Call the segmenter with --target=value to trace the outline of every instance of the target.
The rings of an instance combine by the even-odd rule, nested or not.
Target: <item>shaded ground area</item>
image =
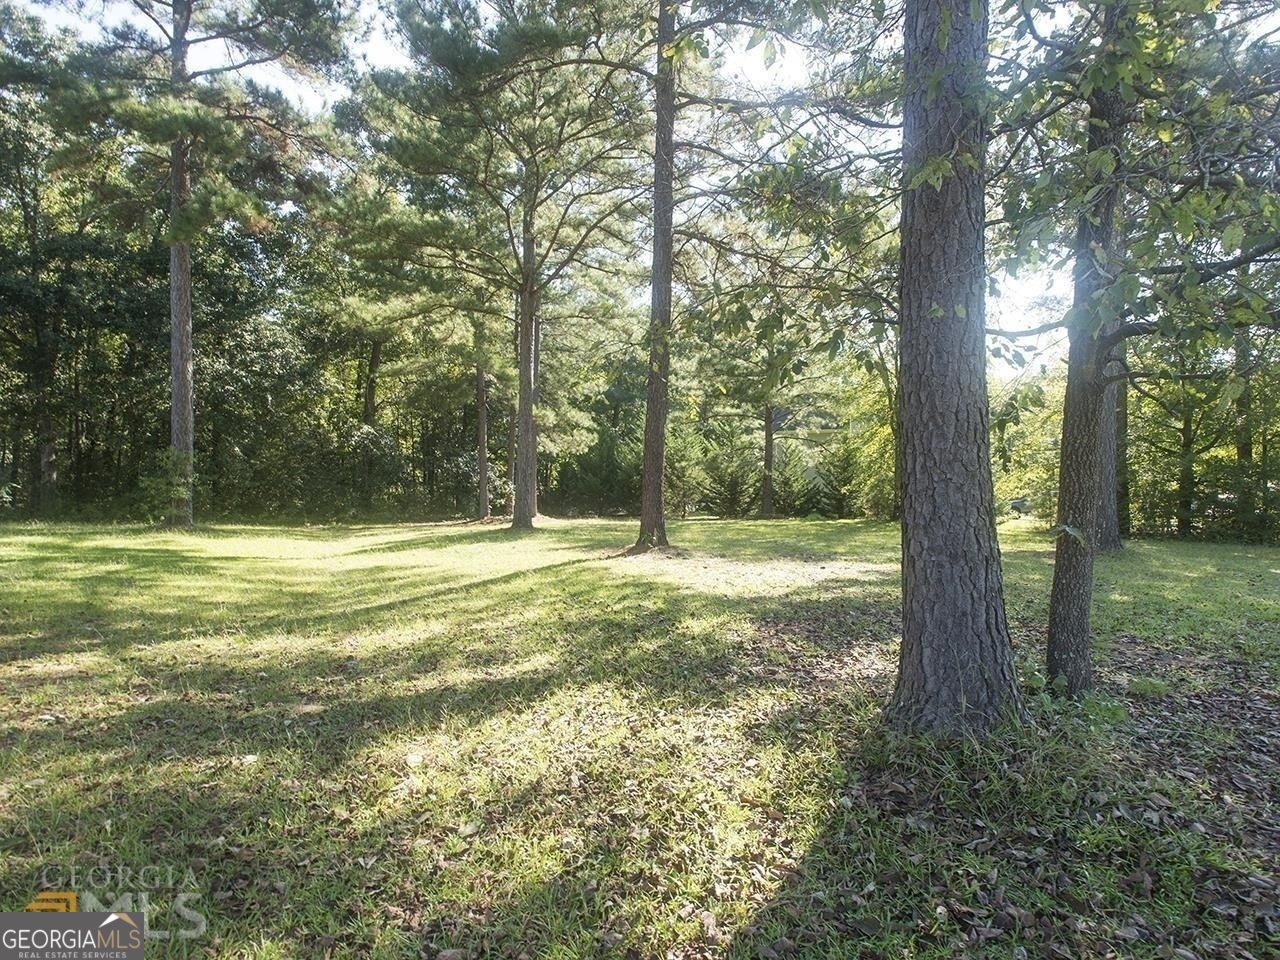
[[[896,528],[853,522],[689,522],[672,527],[680,551],[624,559],[631,524],[550,521],[546,530],[516,537],[493,525],[283,528],[219,527],[188,535],[78,526],[0,527],[0,908],[21,909],[41,882],[77,888],[106,903],[146,892],[150,927],[180,935],[148,944],[149,956],[310,957],[1275,957],[1280,774],[1280,550],[1142,542],[1100,564],[1101,696],[1085,705],[1058,705],[1043,695],[1039,664],[1051,561],[1048,539],[1021,521],[1002,528],[1010,611],[1035,727],[949,752],[885,735],[875,721],[894,674],[898,633]]]

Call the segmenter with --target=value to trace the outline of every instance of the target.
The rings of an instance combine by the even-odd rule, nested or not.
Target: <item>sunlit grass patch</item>
[[[1215,692],[1222,663],[1246,662],[1260,679],[1274,661],[1280,597],[1256,548],[1143,543],[1101,563],[1098,616],[1106,697],[1076,708],[1030,692],[1037,726],[955,751],[899,740],[881,731],[877,714],[892,681],[899,627],[895,527],[859,522],[694,522],[672,525],[677,552],[624,558],[632,523],[547,521],[539,532],[514,537],[495,525],[282,528],[214,527],[183,535],[123,527],[0,527],[0,854],[0,901],[17,910],[32,896],[42,866],[113,864],[191,869],[206,931],[198,940],[155,941],[148,955],[417,957],[457,948],[467,957],[1008,956],[1058,947],[1078,956],[1118,944],[1121,955],[1155,956],[1173,942],[1225,957],[1256,942],[1258,913],[1240,891],[1265,873],[1261,850],[1219,804],[1214,771],[1241,749],[1217,716],[1182,756],[1142,754],[1149,708],[1175,719],[1185,696]],[[1036,663],[1050,576],[1048,538],[1028,523],[1000,529],[1021,664]],[[153,926],[172,922],[172,888],[153,891]],[[1214,913],[1197,895],[1208,883],[1236,913]],[[1251,807],[1264,818],[1267,787],[1260,772]]]

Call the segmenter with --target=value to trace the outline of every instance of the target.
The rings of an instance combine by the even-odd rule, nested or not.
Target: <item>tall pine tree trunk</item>
[[[178,475],[178,491],[171,506],[169,521],[173,527],[190,527],[193,521],[194,427],[191,246],[185,234],[184,213],[191,198],[190,161],[190,140],[184,134],[171,144],[170,191],[170,229],[173,234],[170,245],[171,379],[171,446]],[[175,96],[181,96],[188,83],[186,34],[191,14],[190,3],[174,2],[171,52],[171,84]]]
[[[902,535],[903,631],[898,680],[885,716],[889,723],[904,730],[948,735],[986,732],[1002,720],[1022,717],[1024,710],[1015,675],[1004,604],[989,453],[989,419],[986,384],[984,202],[985,132],[983,95],[987,52],[987,5],[985,0],[906,0],[904,27],[904,189],[901,218],[901,317],[899,413],[902,448]],[[912,182],[927,164],[950,161],[950,169],[937,185]]]
[[[518,389],[516,444],[512,520],[512,529],[532,529],[537,512],[537,436],[535,415],[536,393],[536,355],[538,295],[532,280],[528,279],[520,291],[519,318]],[[532,263],[532,242],[530,238],[528,263]]]
[[[518,428],[518,403],[509,401],[507,405],[505,464],[505,476],[507,487],[503,507],[503,515],[508,517],[513,516],[514,512],[516,457]],[[514,317],[512,325],[512,346],[515,365],[518,372],[520,366],[520,345],[521,339],[520,306],[520,297],[517,293],[514,308]]]
[[[667,53],[675,38],[676,0],[659,0],[657,24],[657,59],[654,83],[655,137],[653,176],[653,239],[650,318],[648,331],[649,351],[642,475],[640,531],[635,546],[639,550],[668,545],[665,523],[664,485],[666,428],[668,415],[670,356],[672,324],[675,87],[673,58]]]
[[[1121,186],[1119,161],[1124,105],[1116,91],[1095,89],[1088,99],[1089,114],[1087,144],[1090,156],[1111,152],[1115,169],[1100,173],[1101,181],[1091,190],[1092,200],[1078,216],[1075,250],[1073,305],[1068,329],[1069,347],[1060,458],[1055,559],[1049,611],[1047,662],[1049,679],[1066,695],[1076,697],[1093,686],[1090,622],[1102,464],[1104,417],[1114,426],[1114,404],[1107,410],[1104,371],[1107,361],[1099,342],[1105,328],[1096,311],[1097,295],[1109,283],[1115,242],[1115,217]],[[1102,30],[1105,38],[1114,37],[1121,12],[1119,5],[1108,6]]]

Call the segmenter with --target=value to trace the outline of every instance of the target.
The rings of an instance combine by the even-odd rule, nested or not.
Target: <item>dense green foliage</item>
[[[653,41],[646,16],[622,5],[567,3],[543,12],[422,3],[390,19],[412,66],[349,71],[332,110],[307,115],[252,75],[221,71],[186,109],[132,77],[121,47],[59,32],[9,6],[0,17],[0,509],[19,515],[162,518],[177,470],[168,453],[167,241],[180,226],[194,242],[197,513],[201,516],[420,517],[467,515],[476,507],[477,370],[486,384],[490,499],[509,508],[518,382],[515,332],[522,289],[536,302],[538,474],[542,511],[565,516],[627,514],[638,509],[645,377],[647,77]],[[767,419],[774,439],[771,505],[776,516],[895,517],[895,199],[892,8],[840,14],[787,5],[743,5],[734,13],[695,4],[675,50],[680,93],[676,323],[667,485],[671,513],[748,516],[762,509]],[[1131,103],[1124,162],[1133,218],[1105,310],[1144,329],[1128,340],[1123,512],[1133,533],[1276,538],[1280,533],[1274,258],[1263,252],[1228,272],[1221,263],[1275,244],[1275,91],[1276,51],[1250,2],[1175,4],[1178,16],[1159,21],[1160,3],[1132,2],[1131,38],[1097,62],[1074,52],[1094,30],[1090,2],[1047,27],[1050,2],[999,10],[993,68],[993,285],[1011,288],[1063,255],[1081,198],[1112,170],[1111,159],[1081,154],[1081,102],[1099,84],[1114,84]],[[1024,499],[1048,523],[1054,512],[1063,361],[1058,344],[993,337],[993,446],[1000,499]],[[203,157],[191,208],[202,229],[170,223],[161,145],[178,116]],[[774,58],[787,45],[808,50],[809,85],[751,97],[736,57]],[[340,54],[329,34],[291,69],[327,70]],[[1047,304],[1039,315],[1059,320],[1065,305]]]

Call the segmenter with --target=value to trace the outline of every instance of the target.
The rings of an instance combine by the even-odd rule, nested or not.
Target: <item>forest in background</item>
[[[635,514],[640,509],[648,370],[653,112],[648,100],[656,31],[651,12],[611,3],[508,4],[403,3],[373,17],[329,0],[260,3],[254,25],[225,5],[186,4],[190,67],[176,80],[170,10],[139,0],[104,9],[95,31],[60,31],[12,5],[0,11],[0,510],[16,516],[163,519],[184,479],[170,447],[170,254],[176,240],[189,245],[194,366],[194,503],[197,517],[424,518],[469,516],[510,510],[519,430],[521,300],[530,312],[538,510],[562,516]],[[1104,3],[1021,2],[992,9],[990,156],[987,161],[989,295],[1071,267],[1080,208],[1112,195],[1120,254],[1102,296],[1107,323],[1142,327],[1114,342],[1107,399],[1115,401],[1115,503],[1122,533],[1273,540],[1280,536],[1279,353],[1275,332],[1280,80],[1270,3],[1134,0],[1119,27]],[[882,4],[711,3],[681,6],[668,47],[675,91],[673,292],[665,494],[672,515],[894,518],[898,259],[900,11]],[[1069,304],[1047,300],[1025,326],[990,335],[992,457],[997,498],[1052,522],[1058,485]],[[1124,110],[1124,144],[1101,149],[1086,110],[1101,88]],[[332,109],[305,109],[253,72],[260,65],[332,96]],[[388,29],[403,65],[361,63],[370,29]],[[806,81],[789,88],[759,82],[780,61],[804,62]],[[188,176],[185,197],[171,195],[177,144]]]

